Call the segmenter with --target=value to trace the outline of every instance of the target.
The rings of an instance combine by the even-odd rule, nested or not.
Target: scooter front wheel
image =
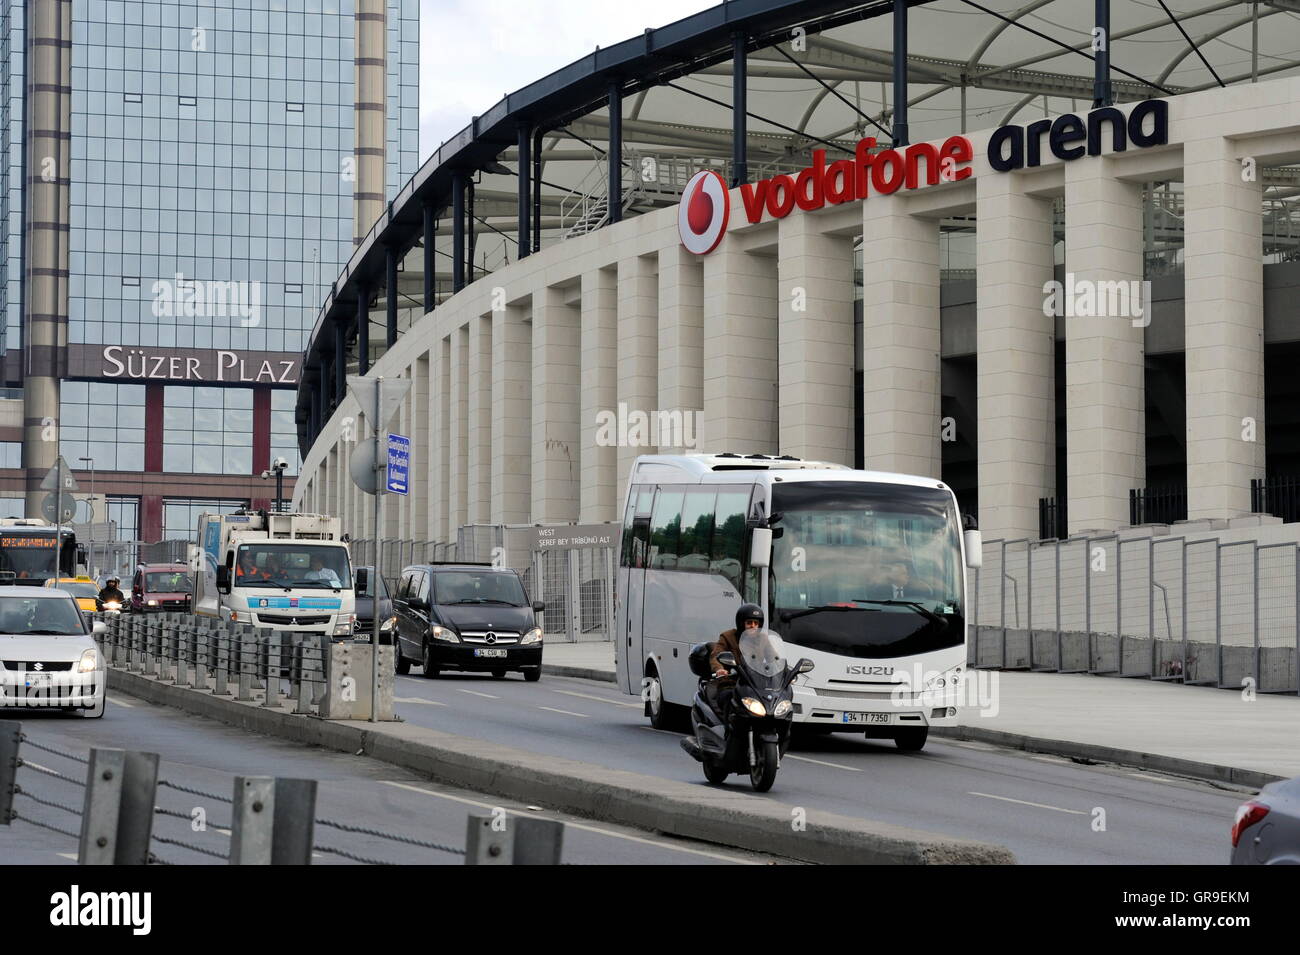
[[[778,745],[775,741],[758,742],[755,752],[755,761],[750,770],[751,787],[758,792],[767,792],[773,786],[779,763],[779,754]]]
[[[727,770],[718,762],[707,756],[702,759],[703,772],[708,782],[715,785],[723,783],[729,774]]]

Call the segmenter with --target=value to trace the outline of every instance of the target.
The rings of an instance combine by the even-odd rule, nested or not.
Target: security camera
[[[289,466],[287,460],[282,457],[277,457],[272,464],[272,470],[285,470]]]
[[[271,471],[265,470],[261,472],[261,478],[264,480],[268,480],[271,476]]]

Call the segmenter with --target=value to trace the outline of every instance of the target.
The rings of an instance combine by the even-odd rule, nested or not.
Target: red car
[[[187,565],[182,563],[161,564],[143,564],[138,566],[132,582],[129,600],[133,612],[190,611],[193,593],[193,582]]]

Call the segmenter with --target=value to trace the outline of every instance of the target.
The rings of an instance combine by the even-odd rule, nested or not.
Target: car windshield
[[[336,589],[353,587],[350,563],[347,549],[343,546],[284,541],[286,542],[261,542],[240,546],[232,576],[235,586],[251,587],[267,587]]]
[[[0,633],[8,635],[84,635],[86,631],[80,611],[74,601],[68,597],[52,595],[48,597],[22,597],[0,596]]]
[[[963,575],[956,508],[949,493],[941,488],[881,483],[816,481],[779,483],[773,487],[772,513],[779,513],[771,563],[771,588],[775,625],[789,644],[851,656],[884,659],[960,645],[964,638]]]
[[[434,574],[434,600],[441,605],[475,603],[488,603],[513,606],[525,606],[525,596],[519,579],[513,572],[493,571],[439,571]]]
[[[75,597],[88,597],[92,598],[98,596],[98,589],[91,583],[86,582],[64,581],[60,581],[57,585],[57,589],[70,593]]]
[[[182,572],[151,572],[145,574],[145,590],[150,593],[192,593],[193,587],[188,573]]]

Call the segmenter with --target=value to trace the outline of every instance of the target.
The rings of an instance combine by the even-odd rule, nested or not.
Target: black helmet
[[[763,625],[764,617],[762,609],[756,603],[745,603],[738,610],[736,614],[735,621],[737,631],[743,631],[745,622],[749,620],[756,620],[761,627]]]
[[[710,658],[713,648],[713,644],[706,642],[696,643],[692,648],[688,656],[690,670],[697,676],[706,679],[712,675],[710,663]]]

